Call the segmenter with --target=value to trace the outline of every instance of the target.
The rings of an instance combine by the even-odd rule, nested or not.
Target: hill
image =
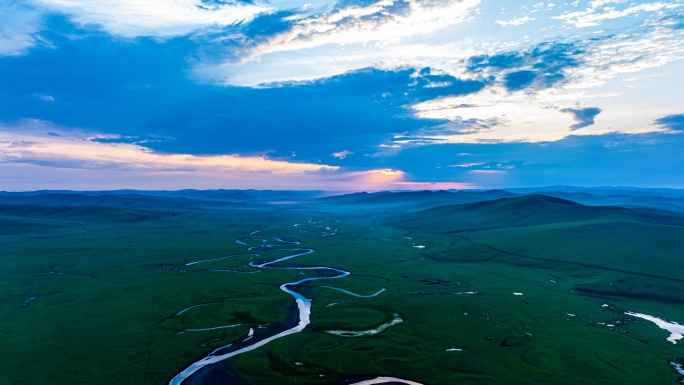
[[[28,220],[51,220],[81,222],[138,222],[159,219],[171,215],[175,215],[174,213],[148,210],[138,210],[99,206],[51,206],[29,205],[14,205],[0,204],[0,217],[8,226],[12,223],[22,223]]]
[[[199,200],[182,197],[172,197],[149,195],[141,193],[117,193],[113,192],[103,193],[92,192],[84,193],[54,192],[44,193],[0,193],[0,204],[19,205],[56,206],[101,206],[136,209],[178,210],[211,207],[211,208],[228,207],[245,204],[235,202]]]
[[[511,227],[532,226],[564,222],[595,220],[601,218],[632,220],[650,223],[669,224],[684,226],[684,215],[663,211],[606,206],[588,206],[572,201],[540,194],[533,194],[520,197],[498,199],[465,204],[440,206],[412,213],[392,216],[387,219],[387,223],[399,227],[424,232],[438,232],[442,233]]]
[[[617,297],[684,303],[684,298],[676,288],[684,281],[684,260],[680,257],[684,246],[684,215],[668,211],[650,209],[603,206],[588,206],[564,199],[538,194],[478,202],[469,204],[441,206],[417,212],[386,217],[386,223],[409,232],[416,239],[418,233],[436,240],[423,251],[424,255],[435,260],[454,262],[490,262],[549,270],[555,273],[568,272],[584,277],[588,270],[599,279],[582,280],[574,285],[574,290],[610,298]]]
[[[517,193],[529,194],[538,193],[574,201],[588,205],[615,206],[639,208],[644,207],[679,212],[684,212],[684,194],[678,190],[656,189],[627,189],[623,188],[603,189],[596,188],[583,190],[558,187],[556,189],[548,187],[539,191],[532,189],[515,189],[507,190]]]
[[[358,206],[364,205],[378,208],[389,207],[401,207],[402,210],[413,211],[441,205],[452,204],[477,202],[478,201],[517,196],[518,195],[502,190],[470,191],[458,190],[460,191],[438,190],[434,191],[430,190],[425,190],[421,191],[403,191],[395,192],[387,191],[372,193],[362,192],[321,198],[320,201],[329,203],[346,204]]]

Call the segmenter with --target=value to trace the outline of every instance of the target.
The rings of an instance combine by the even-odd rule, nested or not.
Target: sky
[[[684,187],[684,1],[579,0],[575,1],[431,0],[0,0],[0,190],[17,191],[44,189],[98,190],[125,189],[268,189],[381,190],[495,188],[561,185],[589,186]]]

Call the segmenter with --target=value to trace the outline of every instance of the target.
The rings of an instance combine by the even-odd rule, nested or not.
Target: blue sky
[[[521,187],[563,184],[587,186],[612,185],[684,188],[684,79],[684,2],[605,0],[564,2],[542,1],[433,0],[245,1],[201,0],[0,0],[0,190],[66,189],[98,189],[255,188],[352,190]]]

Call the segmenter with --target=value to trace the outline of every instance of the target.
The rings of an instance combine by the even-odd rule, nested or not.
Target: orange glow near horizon
[[[404,174],[404,172],[400,170],[387,169],[379,170],[379,172],[383,175],[392,177],[396,176],[400,176]]]
[[[356,182],[352,183],[355,187],[354,190],[359,191],[404,190],[422,190],[473,189],[479,188],[479,186],[470,183],[452,182],[416,182],[404,180],[407,175],[404,171],[392,169],[381,169],[347,174]]]
[[[44,135],[13,133],[9,134],[0,132],[0,148],[6,161],[20,161],[26,159],[37,159],[71,165],[75,168],[92,169],[124,169],[141,171],[174,172],[188,173],[193,172],[221,174],[227,172],[249,172],[279,174],[298,174],[323,170],[338,170],[338,166],[300,162],[293,162],[269,159],[263,156],[219,155],[203,156],[187,154],[167,154],[157,153],[139,145],[122,143],[113,144],[93,142],[85,139],[58,137],[46,139]]]
[[[471,184],[451,182],[406,182],[408,175],[403,170],[388,168],[359,171],[352,171],[330,165],[267,159],[262,156],[223,155],[203,156],[187,154],[168,154],[156,153],[140,145],[121,143],[101,143],[82,138],[62,136],[46,138],[44,134],[29,132],[0,132],[0,150],[3,154],[5,168],[10,165],[24,165],[18,169],[44,170],[42,179],[45,185],[33,184],[36,189],[50,187],[67,188],[60,181],[47,178],[57,168],[62,176],[71,175],[74,180],[98,180],[98,185],[110,188],[127,188],[135,186],[144,189],[145,181],[151,186],[188,188],[194,186],[203,186],[207,188],[327,189],[332,190],[376,191],[383,190],[427,190],[477,188]],[[125,173],[133,185],[120,183]],[[32,164],[30,159],[40,164]],[[103,180],[101,175],[109,175]]]
[[[395,182],[393,185],[397,187],[394,189],[409,190],[447,190],[452,189],[456,190],[469,189],[475,189],[479,188],[478,186],[470,183],[450,182]]]

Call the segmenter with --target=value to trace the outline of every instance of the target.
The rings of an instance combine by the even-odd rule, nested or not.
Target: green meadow
[[[253,204],[219,203],[220,199],[173,199],[153,195],[80,202],[32,198],[31,202],[8,201],[0,206],[0,313],[2,318],[0,361],[3,383],[15,385],[42,384],[165,384],[182,369],[213,351],[253,332],[290,323],[294,298],[278,288],[281,284],[330,273],[297,267],[331,267],[351,272],[347,277],[316,280],[297,286],[297,291],[312,300],[310,324],[303,330],[228,359],[224,368],[241,384],[335,384],[354,377],[391,376],[427,384],[675,384],[681,378],[669,363],[684,358],[684,339],[677,344],[665,340],[670,334],[648,321],[624,314],[629,310],[684,324],[684,215],[654,208],[588,206],[542,195],[489,196],[484,200],[429,196],[375,198],[315,199],[307,197],[283,204],[277,195]],[[277,264],[294,269],[270,269],[250,266],[294,254],[282,248],[310,248],[316,251]],[[301,245],[276,241],[278,237]]]

